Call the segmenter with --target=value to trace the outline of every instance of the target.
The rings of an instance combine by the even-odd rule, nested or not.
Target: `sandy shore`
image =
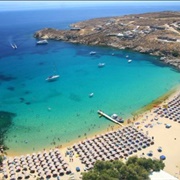
[[[133,124],[137,124],[139,125],[134,125],[139,129],[140,129],[149,136],[154,137],[154,145],[151,146],[136,153],[139,157],[148,157],[147,154],[150,150],[154,152],[152,158],[156,158],[159,159],[161,155],[165,155],[166,156],[166,160],[164,160],[165,166],[164,170],[174,176],[180,179],[180,127],[180,123],[168,119],[164,117],[159,117],[155,114],[152,108],[152,110],[149,111],[144,113],[142,117],[135,123]],[[173,94],[164,102],[160,105],[163,105],[170,101],[180,93],[180,89]],[[157,149],[160,145],[162,147],[162,151],[161,153],[157,151]],[[165,124],[170,124],[172,128],[167,128],[166,129]],[[153,125],[150,127],[144,127],[147,125]],[[158,117],[158,119],[159,120],[154,120],[155,117]],[[136,123],[139,122],[140,124]]]
[[[166,156],[166,160],[164,160],[165,166],[164,170],[174,176],[180,179],[180,128],[180,124],[163,117],[164,118],[158,117],[158,121],[153,119],[158,116],[154,113],[152,108],[151,110],[144,112],[141,114],[139,114],[137,119],[132,123],[136,128],[142,131],[149,136],[154,138],[154,144],[149,147],[137,152],[138,153],[132,154],[140,157],[144,157],[148,158],[149,156],[146,154],[150,151],[153,151],[153,155],[152,158],[154,158],[159,159],[161,155],[165,155]],[[180,94],[180,89],[176,89],[176,91],[172,94],[164,101],[159,105],[161,106],[165,104],[173,99],[179,94]],[[75,161],[70,163],[70,164],[73,170],[77,165],[83,170],[85,166],[81,164],[78,158],[75,158]],[[105,130],[98,134],[106,133],[105,132],[113,130],[120,128],[119,126],[112,126],[112,127]],[[65,147],[61,149],[62,154],[65,154],[67,147]],[[162,148],[162,152],[158,152],[157,149],[160,145]],[[164,124],[170,124],[171,128],[167,129]],[[79,180],[79,173],[75,173],[75,177]],[[147,128],[146,129],[145,125],[152,125]],[[73,144],[68,144],[68,148],[69,147]],[[127,122],[124,126],[128,126]],[[133,120],[133,118],[131,118],[131,123]]]
[[[154,144],[147,148],[137,152],[137,153],[132,155],[137,155],[140,157],[150,157],[146,154],[151,150],[153,154],[152,158],[157,158],[158,160],[161,155],[165,155],[166,156],[166,160],[164,160],[165,166],[164,170],[171,174],[172,175],[180,179],[180,127],[180,123],[164,118],[158,117],[158,121],[153,119],[158,116],[154,112],[153,114],[153,109],[150,110],[138,115],[137,119],[135,119],[131,118],[130,122],[131,126],[132,124],[138,129],[142,131],[149,136],[154,138]],[[74,156],[73,161],[74,162],[70,162],[69,157],[64,155],[67,149],[67,148],[72,146],[77,141],[73,141],[73,142],[66,144],[62,145],[64,146],[60,148],[60,151],[66,161],[67,162],[68,162],[71,169],[74,174],[73,175],[74,179],[80,179],[81,175],[81,173],[80,172],[76,172],[75,168],[78,166],[81,170],[81,172],[84,171],[85,166],[81,163],[76,153]],[[120,128],[118,125],[116,125],[112,124],[112,126],[98,133],[99,134],[100,134]],[[164,101],[161,105],[165,104],[169,101],[173,99],[176,95],[180,93],[180,90],[177,90],[176,92],[171,95],[168,99]],[[157,149],[160,145],[162,148],[162,152],[158,152]],[[171,128],[166,129],[165,124],[170,124]],[[68,179],[71,177],[69,176],[63,176],[65,177],[61,177],[61,179]],[[96,133],[90,136],[86,137],[89,138],[93,137],[98,134]],[[84,137],[80,139],[79,138],[78,142],[83,140],[86,138]],[[16,155],[11,153],[12,157]],[[146,128],[145,125],[150,125]],[[127,125],[129,124],[124,124]]]

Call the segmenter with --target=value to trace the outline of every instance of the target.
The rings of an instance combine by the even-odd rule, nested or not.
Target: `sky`
[[[24,10],[41,9],[64,8],[68,8],[84,6],[90,6],[115,5],[117,4],[122,5],[133,5],[137,6],[137,5],[146,3],[148,5],[161,5],[159,4],[166,5],[174,5],[177,3],[179,6],[180,2],[176,1],[0,1],[0,11],[13,11]]]

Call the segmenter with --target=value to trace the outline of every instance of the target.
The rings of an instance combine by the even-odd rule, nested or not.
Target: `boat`
[[[48,76],[50,77],[46,78],[46,82],[47,81],[51,82],[56,80],[61,76],[57,75],[51,75],[53,76]]]
[[[123,123],[124,121],[120,116],[119,118],[117,114],[112,114],[111,117],[113,119],[120,123]]]
[[[17,49],[17,45],[16,44],[12,44],[11,42],[11,46],[13,49]]]
[[[14,45],[15,49],[17,49],[17,45],[15,43]]]
[[[126,59],[127,58],[130,56],[126,55]]]
[[[94,93],[90,93],[89,96],[89,97],[93,97],[94,95]]]
[[[88,54],[93,55],[97,54],[96,53],[95,51],[92,51]]]
[[[14,50],[15,48],[13,44],[12,43],[11,46]]]
[[[98,66],[100,68],[105,66],[105,63],[99,63]]]
[[[48,44],[48,41],[46,40],[39,40],[41,41],[37,41],[36,44],[39,45],[43,45]]]
[[[133,61],[130,59],[129,58],[128,63],[131,63]]]

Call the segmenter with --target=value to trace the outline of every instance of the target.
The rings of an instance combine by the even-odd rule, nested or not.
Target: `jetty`
[[[123,127],[123,125],[119,122],[112,118],[108,115],[103,112],[104,111],[99,110],[97,111],[98,113],[99,114],[110,120],[115,123]]]

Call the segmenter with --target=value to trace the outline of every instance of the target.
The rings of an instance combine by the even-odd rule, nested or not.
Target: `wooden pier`
[[[110,120],[115,123],[121,126],[123,126],[121,123],[112,118],[108,115],[103,112],[104,111],[99,110],[97,111],[98,113],[99,114]]]

